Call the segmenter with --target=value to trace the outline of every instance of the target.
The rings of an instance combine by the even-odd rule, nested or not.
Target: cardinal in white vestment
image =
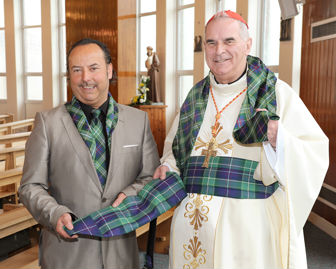
[[[210,74],[191,89],[167,136],[161,164],[154,173],[154,178],[165,178],[166,172],[170,170],[180,175],[185,185],[188,195],[175,210],[171,228],[170,251],[170,268],[307,268],[303,231],[303,227],[321,187],[329,164],[328,147],[328,139],[298,96],[286,83],[276,78],[260,59],[248,55],[251,47],[251,40],[248,33],[248,26],[241,16],[231,11],[223,11],[214,15],[208,22],[205,29],[205,44],[206,62],[210,69]]]

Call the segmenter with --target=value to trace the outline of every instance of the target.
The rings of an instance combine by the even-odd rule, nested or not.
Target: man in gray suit
[[[139,110],[116,103],[108,91],[113,72],[110,54],[105,45],[98,41],[89,39],[83,39],[74,44],[67,56],[68,74],[73,95],[72,101],[46,112],[36,113],[35,127],[27,143],[23,175],[19,191],[20,199],[34,217],[43,227],[40,240],[40,264],[42,268],[135,268],[139,268],[138,253],[135,232],[110,238],[105,238],[69,236],[64,230],[64,226],[71,230],[73,220],[110,205],[117,207],[126,196],[136,195],[145,184],[152,179],[153,172],[159,163],[158,151],[150,129],[147,114]]]

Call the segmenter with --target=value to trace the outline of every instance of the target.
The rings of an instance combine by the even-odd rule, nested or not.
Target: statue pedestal
[[[167,105],[139,105],[135,107],[143,111],[147,112],[149,119],[152,132],[157,145],[160,157],[161,157],[163,152],[164,142],[166,135],[166,114],[165,112]]]

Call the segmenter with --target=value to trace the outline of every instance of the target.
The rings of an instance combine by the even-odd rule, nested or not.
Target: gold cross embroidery
[[[209,164],[210,156],[216,156],[217,152],[215,146],[216,141],[213,137],[208,144],[208,145],[207,149],[203,149],[202,151],[202,155],[205,155],[205,157],[204,161],[202,165],[202,167],[208,168]]]
[[[208,143],[205,142],[199,137],[196,142],[195,145],[195,149],[197,150],[203,147],[207,148],[205,149],[203,149],[201,154],[204,155],[205,155],[205,159],[202,165],[202,167],[208,168],[209,164],[210,157],[213,156],[213,157],[216,156],[217,152],[217,149],[221,149],[224,153],[228,153],[229,152],[227,151],[232,149],[232,144],[230,144],[230,139],[228,139],[222,143],[218,144],[215,138],[213,136],[211,139]]]

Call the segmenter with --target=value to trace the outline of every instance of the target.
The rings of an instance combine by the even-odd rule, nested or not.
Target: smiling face
[[[242,75],[246,67],[246,58],[250,51],[252,42],[250,38],[244,40],[240,35],[241,29],[238,21],[234,19],[221,17],[211,21],[207,26],[205,36],[205,50],[206,62],[217,81],[222,84],[226,84],[234,81]]]
[[[83,103],[91,106],[94,108],[98,108],[107,100],[109,85],[109,81],[112,77],[112,64],[107,64],[105,60],[103,51],[97,44],[87,44],[85,45],[79,45],[72,50],[69,56],[69,78],[72,91],[76,98]]]

